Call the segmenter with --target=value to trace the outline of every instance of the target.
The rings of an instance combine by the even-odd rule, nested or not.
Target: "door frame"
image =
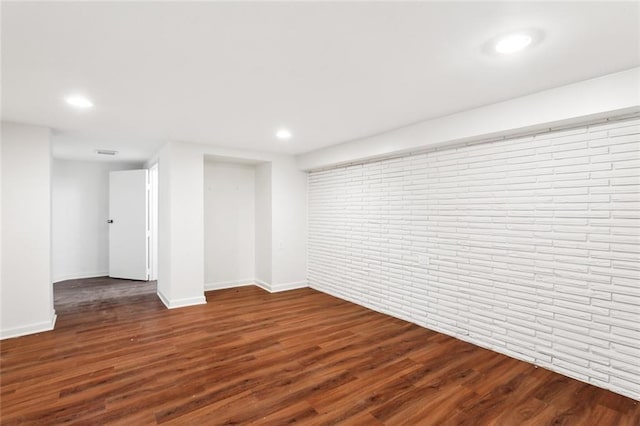
[[[158,272],[158,175],[158,161],[149,167],[148,180],[149,178],[148,187],[149,194],[148,199],[148,212],[149,216],[148,225],[148,237],[149,241],[148,262],[149,280],[153,281],[157,280]]]

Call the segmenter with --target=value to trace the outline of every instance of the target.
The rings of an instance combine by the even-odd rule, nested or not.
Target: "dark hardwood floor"
[[[59,310],[56,331],[2,341],[1,348],[1,424],[188,424],[301,424],[408,425],[460,424],[543,425],[640,425],[640,406],[636,401],[419,327],[309,289],[270,294],[253,286],[207,293],[208,304],[168,311],[154,295],[139,295],[65,306]]]
[[[156,281],[144,281],[117,279],[104,276],[94,278],[76,279],[68,280],[54,283],[54,305],[57,312],[67,311],[75,306],[87,304],[96,304],[103,300],[120,299],[136,296],[147,295],[151,295],[155,296],[157,288]]]

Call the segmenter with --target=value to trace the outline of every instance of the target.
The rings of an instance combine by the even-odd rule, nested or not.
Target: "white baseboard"
[[[178,299],[169,299],[158,290],[157,294],[160,299],[167,308],[172,309],[191,306],[198,305],[206,304],[206,299],[204,295],[195,297]]]
[[[57,316],[54,310],[49,321],[46,321],[13,328],[5,330],[0,330],[0,340],[22,336],[32,334],[49,331],[53,330],[54,328]]]
[[[54,278],[53,281],[54,284],[60,282],[69,280],[82,279],[102,277],[108,276],[108,271],[98,271],[100,272],[95,272],[77,273]]]
[[[287,283],[275,284],[270,284],[257,279],[244,279],[240,280],[212,283],[208,283],[204,285],[205,291],[211,291],[253,285],[257,286],[270,293],[273,293],[309,287],[307,281],[302,281]],[[198,297],[172,300],[168,298],[158,289],[157,294],[160,299],[167,308],[171,309],[202,304],[206,304],[206,297]]]
[[[242,280],[229,281],[221,282],[209,283],[205,283],[204,286],[205,291],[217,290],[224,289],[239,287],[244,286],[251,285],[255,284],[253,279],[244,279]]]
[[[260,280],[255,279],[255,285],[271,293],[273,293],[291,290],[303,288],[309,287],[307,281],[302,281],[286,283],[274,284],[270,284]]]
[[[157,290],[157,295],[158,297],[167,308],[170,308],[170,304],[169,299],[165,297],[163,293],[158,289]]]
[[[255,286],[259,287],[268,292],[271,292],[271,285],[263,281],[256,279],[255,279],[253,283]]]
[[[271,292],[276,293],[274,292],[279,292],[298,289],[303,288],[307,288],[308,284],[306,280],[302,281],[285,283],[273,284],[271,286]]]

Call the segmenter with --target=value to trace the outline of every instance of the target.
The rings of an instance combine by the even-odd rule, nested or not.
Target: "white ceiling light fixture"
[[[534,38],[530,35],[525,33],[514,33],[503,37],[499,39],[495,45],[495,51],[501,54],[512,54],[522,50],[529,46],[532,42]]]
[[[65,98],[66,103],[76,108],[81,109],[87,109],[93,107],[93,103],[87,98],[81,95],[71,95]]]
[[[276,132],[276,137],[280,140],[287,140],[291,139],[292,135],[292,134],[288,129],[282,128]]]

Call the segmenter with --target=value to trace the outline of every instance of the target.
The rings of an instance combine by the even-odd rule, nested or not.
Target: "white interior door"
[[[144,170],[110,171],[109,185],[109,277],[142,280],[148,280],[148,171]]]

